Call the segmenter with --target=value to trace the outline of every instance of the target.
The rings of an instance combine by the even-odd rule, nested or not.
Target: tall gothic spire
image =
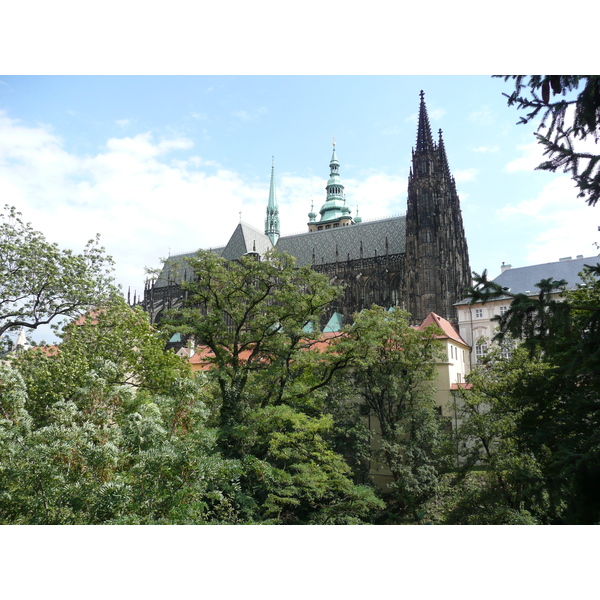
[[[417,135],[416,152],[427,151],[433,150],[434,144],[432,136],[426,107],[424,99],[424,93],[421,89],[420,96],[421,100],[420,104],[418,128]]]
[[[269,196],[265,224],[265,233],[270,239],[273,246],[275,246],[280,236],[280,231],[278,207],[276,197],[275,179],[274,170],[274,158],[272,158],[272,165],[271,174]]]
[[[433,142],[423,92],[420,93],[420,111],[417,135],[417,145],[413,153],[412,165],[409,177],[406,222],[405,284],[409,294],[406,308],[417,322],[433,312],[452,322],[456,322],[455,302],[464,295],[464,291],[471,283],[468,252],[458,197],[453,177],[450,172],[441,130],[438,143]]]

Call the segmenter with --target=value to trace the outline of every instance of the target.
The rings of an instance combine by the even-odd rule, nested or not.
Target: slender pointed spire
[[[311,209],[309,213],[308,214],[309,219],[309,223],[315,222],[316,216],[317,216],[315,212],[314,211],[314,202],[311,196]]]
[[[442,131],[443,130],[439,129],[439,135],[438,150],[440,158],[440,164],[442,169],[442,173],[449,179],[451,179],[451,174],[447,158],[444,144],[442,136]]]
[[[420,105],[417,137],[416,150],[417,152],[424,151],[430,151],[434,149],[434,144],[432,136],[426,107],[424,99],[424,93],[421,89],[420,96],[421,100]]]
[[[272,165],[271,174],[269,196],[265,224],[265,233],[269,238],[274,247],[279,239],[280,233],[279,218],[278,207],[276,197],[276,193],[274,167],[274,157],[272,157]]]

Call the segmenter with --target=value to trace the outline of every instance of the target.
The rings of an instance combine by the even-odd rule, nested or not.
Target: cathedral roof
[[[226,246],[209,250],[228,260],[234,260],[251,252],[256,252],[262,256],[269,249],[273,247],[268,236],[257,229],[241,221],[231,236]],[[184,280],[190,280],[193,276],[193,272],[185,260],[192,257],[197,253],[191,252],[171,256],[167,259],[159,276],[154,285],[156,288],[164,287],[173,282],[179,283]]]
[[[358,223],[348,226],[281,237],[277,243],[276,248],[295,257],[297,266],[339,262],[361,258],[361,245],[364,259],[386,255],[386,239],[387,241],[387,254],[401,254],[405,252],[406,216],[399,216],[381,220]]]
[[[295,257],[297,266],[333,263],[360,259],[362,246],[362,258],[367,259],[388,254],[403,254],[405,250],[406,216],[398,216],[380,220],[357,223],[349,226],[280,237],[276,246],[277,250],[287,253]],[[269,237],[257,229],[241,221],[237,226],[225,247],[210,249],[216,254],[228,260],[234,260],[250,252],[255,251],[262,256],[272,247]],[[154,287],[164,287],[170,282],[179,282],[192,277],[192,271],[185,259],[193,257],[195,252],[170,256],[167,260]]]
[[[234,260],[250,252],[257,252],[262,256],[268,250],[273,247],[269,237],[264,233],[245,223],[240,222],[234,231],[229,241],[220,254],[220,256],[228,260]]]

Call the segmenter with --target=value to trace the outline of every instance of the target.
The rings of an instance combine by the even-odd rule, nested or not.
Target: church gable
[[[256,252],[262,256],[273,247],[268,236],[247,224],[243,223],[239,223],[227,244],[220,255],[227,260],[235,260],[250,252]]]

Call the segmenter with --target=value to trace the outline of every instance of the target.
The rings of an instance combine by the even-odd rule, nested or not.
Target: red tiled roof
[[[417,329],[422,330],[433,324],[437,325],[443,331],[445,335],[439,337],[449,338],[467,347],[469,346],[461,337],[451,324],[450,322],[431,311],[429,314]]]
[[[194,355],[187,359],[191,365],[198,365],[197,370],[207,371],[213,366],[212,360],[215,356],[212,350],[206,346],[198,346],[195,350]],[[316,350],[322,352],[328,347],[332,340],[341,336],[339,332],[322,333],[318,340],[312,340],[306,349]],[[251,354],[251,350],[246,350],[240,353],[239,357],[242,361],[248,359]]]
[[[473,386],[473,384],[467,383],[452,383],[450,389],[453,391],[460,389],[471,389]]]

